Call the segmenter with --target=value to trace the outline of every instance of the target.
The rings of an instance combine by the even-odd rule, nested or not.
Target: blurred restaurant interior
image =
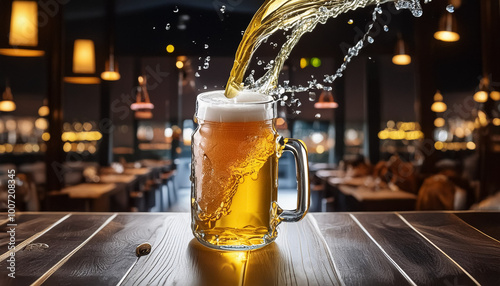
[[[203,91],[224,89],[243,31],[263,1],[132,0],[14,1],[0,1],[0,170],[0,210],[6,210],[8,170],[16,169],[17,208],[22,211],[190,211],[191,134],[197,125],[193,121],[196,96]],[[335,73],[346,53],[363,35],[371,18],[373,7],[355,10],[330,20],[302,38],[285,64],[278,82],[306,86],[312,81],[332,88],[310,90],[296,95],[299,101],[284,100],[279,106],[276,127],[281,136],[302,139],[308,147],[311,185],[311,212],[500,209],[500,53],[500,2],[496,0],[436,0],[423,5],[423,16],[414,18],[408,10],[396,10],[393,3],[386,3],[370,34],[373,40],[349,64],[345,73],[332,84],[323,82],[324,75]],[[294,157],[286,155],[279,162],[279,199],[285,207],[293,208],[296,200]],[[263,73],[283,43],[279,31],[257,50],[250,65],[256,76]]]

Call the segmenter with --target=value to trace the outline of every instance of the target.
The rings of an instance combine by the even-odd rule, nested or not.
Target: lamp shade
[[[459,40],[460,36],[457,31],[457,27],[455,15],[451,13],[446,13],[440,18],[439,27],[438,31],[434,33],[434,37],[435,39],[447,42],[454,42]]]
[[[326,91],[324,90],[321,94],[319,100],[314,105],[315,108],[320,109],[333,109],[338,107],[338,103],[335,102],[332,94],[330,91]]]
[[[95,49],[93,40],[83,39],[78,39],[74,42],[73,65],[73,72],[83,74],[95,74]]]
[[[0,111],[3,112],[10,112],[15,110],[16,109],[16,105],[13,100],[13,97],[11,91],[11,89],[8,85],[3,93],[2,98],[2,99],[0,102]]]
[[[439,90],[435,93],[434,98],[434,102],[431,107],[431,110],[434,112],[444,112],[447,110],[447,106],[446,105],[443,101],[443,97]]]
[[[13,1],[12,6],[9,40],[9,44],[13,46],[38,46],[38,10],[36,1]]]
[[[12,6],[10,26],[9,37],[9,45],[16,47],[12,48],[4,48],[0,49],[0,54],[8,56],[25,57],[39,57],[44,55],[44,51],[31,49],[20,48],[17,46],[28,47],[36,47],[38,44],[38,9],[36,1],[13,1]]]
[[[411,57],[408,53],[408,49],[405,42],[404,41],[401,37],[399,37],[397,42],[396,43],[395,51],[394,55],[392,59],[392,62],[397,65],[407,65],[411,63]]]
[[[106,61],[105,66],[105,71],[101,73],[101,77],[103,80],[110,81],[116,81],[120,79],[120,74],[118,71],[118,63],[115,62],[114,55],[110,53],[109,59]]]

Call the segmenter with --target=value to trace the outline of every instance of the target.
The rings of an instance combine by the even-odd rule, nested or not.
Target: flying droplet
[[[154,31],[156,27],[153,27],[153,29]]]
[[[451,4],[450,4],[446,6],[446,10],[450,13],[454,13],[454,6]]]
[[[262,60],[260,60],[256,63],[259,65],[262,65],[263,64]]]
[[[208,43],[207,45],[206,43],[204,46],[205,49],[208,49],[209,47]]]
[[[197,71],[195,74],[195,77],[200,77],[200,75]]]
[[[318,114],[315,114],[315,118],[317,119],[321,118],[321,114],[320,113],[316,113]]]
[[[382,14],[382,9],[380,7],[376,7],[375,10],[378,14]]]
[[[220,9],[220,12],[224,14],[226,10],[226,6],[224,5],[222,5]]]
[[[206,84],[205,86],[204,84],[203,89],[206,90],[207,88]]]
[[[167,23],[165,28],[166,30],[170,30],[171,26],[171,24],[169,23]]]
[[[389,30],[388,26],[386,25],[385,24],[383,28],[385,32],[388,32]]]
[[[370,36],[368,36],[367,40],[369,43],[373,43],[374,41],[374,39]]]
[[[355,22],[351,19],[349,19],[348,21],[348,25],[349,23],[350,25],[354,23]]]

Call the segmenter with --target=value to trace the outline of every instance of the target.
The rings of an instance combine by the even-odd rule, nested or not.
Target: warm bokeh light
[[[99,78],[97,77],[64,77],[64,82],[68,83],[77,84],[98,84],[101,82]]]
[[[397,65],[409,65],[411,62],[411,56],[410,56],[406,54],[401,54],[397,55],[394,55],[392,59],[392,62]]]
[[[459,40],[460,39],[460,35],[458,33],[450,31],[439,31],[434,33],[434,38],[445,42],[455,42]]]
[[[44,117],[49,115],[50,111],[48,106],[44,105],[42,106],[38,109],[38,113],[40,117]]]
[[[173,53],[175,49],[175,47],[173,45],[169,44],[168,46],[167,44],[166,51],[169,53]]]
[[[309,62],[306,58],[301,58],[300,61],[300,66],[302,69],[308,66]]]
[[[440,101],[439,101],[432,103],[431,110],[434,112],[443,112],[447,110],[447,107],[445,103]]]
[[[437,150],[442,150],[444,146],[444,143],[440,141],[436,141],[434,144],[434,148]]]
[[[500,118],[494,118],[492,121],[493,125],[498,126],[500,126]]]
[[[445,119],[440,117],[439,117],[435,119],[434,122],[434,126],[437,127],[443,127],[445,124]]]
[[[47,141],[46,142],[50,140],[50,134],[48,132],[44,132],[41,137],[43,141]]]
[[[488,93],[485,91],[479,90],[481,91],[476,92],[473,97],[474,101],[475,101],[479,103],[483,103],[487,101],[488,99]]]
[[[39,118],[35,120],[35,127],[40,130],[46,130],[48,127],[48,121],[44,118]]]
[[[498,91],[491,91],[490,94],[491,99],[493,99],[495,101],[499,101],[500,99],[500,92]]]
[[[467,142],[466,145],[467,149],[471,150],[475,150],[476,148],[476,144],[474,142],[470,141],[471,142]]]
[[[120,79],[121,77],[119,72],[115,71],[105,71],[101,73],[101,79],[108,81],[116,81]]]
[[[179,60],[179,61],[176,62],[176,66],[178,69],[182,69],[184,67],[184,63],[183,62]]]
[[[0,111],[3,112],[10,112],[15,110],[16,108],[16,104],[11,100],[3,100],[1,101],[0,102]]]

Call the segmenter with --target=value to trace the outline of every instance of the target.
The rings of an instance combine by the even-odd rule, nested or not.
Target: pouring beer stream
[[[245,32],[237,50],[233,66],[225,90],[225,97],[234,98],[242,90],[246,88],[243,83],[245,73],[254,52],[269,36],[279,30],[290,31],[291,33],[278,53],[270,69],[259,79],[253,85],[252,90],[268,95],[272,89],[276,88],[279,74],[285,62],[293,48],[304,34],[313,30],[318,23],[324,24],[330,18],[334,18],[343,13],[370,5],[374,5],[394,1],[397,9],[410,9],[413,15],[417,17],[423,15],[419,0],[316,0],[267,0],[259,9],[252,19]]]

